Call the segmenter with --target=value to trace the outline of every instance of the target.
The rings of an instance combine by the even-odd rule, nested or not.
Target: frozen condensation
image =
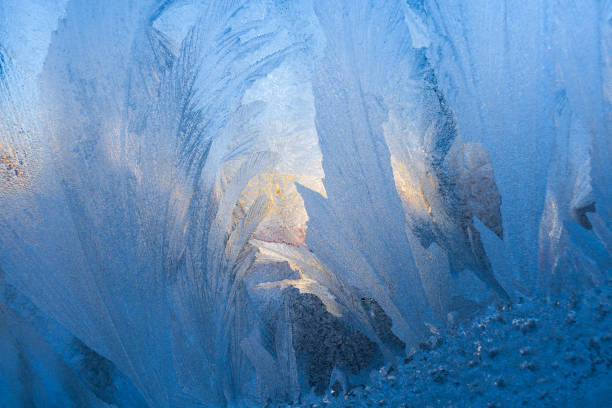
[[[111,0],[2,0],[0,8],[0,405],[10,407],[183,407],[262,406],[268,403],[296,403],[338,388],[367,382],[371,370],[384,366],[434,334],[449,333],[490,306],[530,298],[553,299],[608,284],[612,262],[612,6],[610,0],[543,0],[520,2],[481,0]]]

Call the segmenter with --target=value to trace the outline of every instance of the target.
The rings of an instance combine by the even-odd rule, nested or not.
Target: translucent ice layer
[[[433,334],[451,328],[493,303],[510,303],[523,296],[556,296],[603,284],[612,266],[612,1],[368,0],[146,0],[93,2],[89,0],[5,0],[0,3],[0,383],[0,405],[68,406],[184,407],[264,404],[271,401],[296,401],[334,385],[364,381],[369,371]]]

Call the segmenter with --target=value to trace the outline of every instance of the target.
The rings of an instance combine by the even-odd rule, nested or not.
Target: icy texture
[[[435,0],[263,0],[17,1],[0,2],[0,358],[0,403],[10,406],[126,406],[172,407],[254,405],[280,401],[297,402],[333,388],[366,382],[370,371],[435,334],[450,332],[494,303],[511,304],[521,297],[552,299],[607,285],[612,262],[612,1],[544,0],[530,2]]]
[[[467,323],[443,336],[433,336],[408,352],[408,356],[371,372],[368,385],[354,385],[339,382],[324,396],[293,407],[383,407],[412,408],[429,406],[433,408],[470,407],[595,407],[608,406],[612,395],[610,367],[612,363],[612,318],[610,311],[612,288],[609,284],[602,289],[581,294],[580,298],[570,297],[550,304],[534,298],[509,308],[491,308],[484,316]]]

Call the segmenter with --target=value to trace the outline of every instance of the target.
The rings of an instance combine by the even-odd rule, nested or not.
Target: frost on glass
[[[370,372],[435,335],[455,327],[491,305],[511,303],[520,298],[557,296],[604,284],[612,264],[612,145],[610,141],[612,113],[612,1],[534,1],[530,2],[435,0],[173,1],[6,0],[0,3],[0,385],[0,403],[9,406],[118,406],[183,407],[298,402],[340,384],[346,389],[366,381]]]

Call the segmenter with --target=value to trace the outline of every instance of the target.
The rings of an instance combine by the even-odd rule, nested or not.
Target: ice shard
[[[418,348],[427,349],[429,336],[449,335],[484,311],[532,298],[555,299],[608,284],[612,267],[612,2],[608,0],[508,2],[447,0],[143,0],[94,2],[87,0],[5,0],[0,5],[0,406],[225,407],[304,402],[369,382],[371,372]]]

